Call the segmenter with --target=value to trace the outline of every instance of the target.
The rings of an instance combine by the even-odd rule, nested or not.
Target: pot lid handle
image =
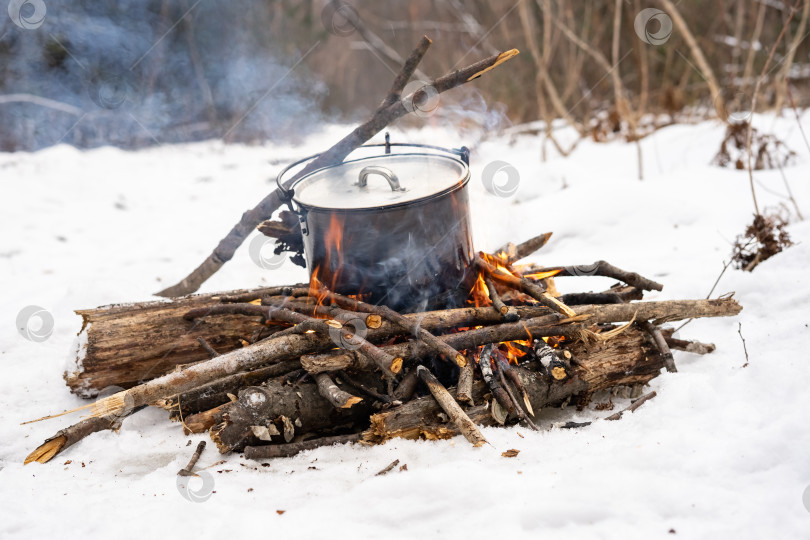
[[[371,174],[378,174],[386,178],[393,192],[394,191],[406,191],[406,189],[401,187],[397,176],[388,168],[380,166],[367,166],[360,171],[357,186],[362,188],[367,186],[367,177]]]

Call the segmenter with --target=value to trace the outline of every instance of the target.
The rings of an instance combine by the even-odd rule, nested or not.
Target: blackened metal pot
[[[470,177],[467,149],[451,150],[424,145],[388,144],[368,146],[385,146],[386,153],[345,161],[338,165],[317,170],[299,179],[287,192],[292,208],[300,217],[305,256],[310,273],[332,290],[344,294],[366,294],[372,303],[388,305],[399,312],[462,306],[472,286],[469,270],[474,256],[472,241],[467,185]],[[277,180],[281,187],[283,175],[294,167],[317,156],[313,156],[284,169]],[[392,146],[410,151],[389,153]]]

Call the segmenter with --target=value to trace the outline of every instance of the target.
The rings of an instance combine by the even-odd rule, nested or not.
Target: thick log
[[[182,318],[189,310],[215,305],[222,294],[245,294],[245,290],[225,293],[194,295],[169,301],[163,300],[129,304],[120,304],[76,311],[82,318],[82,325],[78,335],[78,348],[74,365],[65,372],[64,377],[72,392],[86,398],[93,397],[105,388],[113,385],[128,388],[171,371],[178,365],[207,360],[209,356],[197,340],[202,337],[222,354],[242,347],[242,340],[249,340],[252,334],[262,328],[261,317],[247,317],[235,314],[218,316],[215,320],[188,321]],[[253,295],[271,289],[257,289],[247,294]]]
[[[221,453],[262,444],[261,440],[256,436],[254,427],[264,427],[272,429],[271,424],[280,432],[282,427],[279,418],[285,417],[294,425],[295,435],[303,435],[327,428],[331,429],[343,426],[350,426],[359,421],[366,421],[372,409],[364,400],[349,408],[337,408],[321,395],[317,384],[310,382],[288,385],[276,379],[268,381],[264,385],[248,387],[240,391],[238,400],[224,406],[219,416],[217,424],[211,427],[210,435]],[[276,436],[273,442],[283,442],[282,436]],[[363,382],[373,383],[369,379]]]
[[[595,392],[617,386],[645,384],[658,375],[665,364],[653,345],[646,339],[643,333],[633,328],[629,329],[609,341],[592,344],[587,348],[581,343],[574,344],[568,349],[577,361],[572,376],[563,381],[558,381],[548,376],[537,372],[537,364],[533,362],[512,368],[521,379],[533,409],[539,412],[543,407],[556,406],[576,398],[579,403],[587,403],[589,396]],[[363,433],[363,440],[370,443],[382,443],[395,437],[411,439],[447,439],[459,434],[458,429],[451,423],[444,422],[440,415],[441,409],[430,396],[419,398],[395,408],[371,416],[371,427]],[[477,424],[490,426],[495,424],[487,405],[470,408],[466,413]],[[476,381],[473,386],[473,397],[477,403],[485,403],[484,396],[490,391],[484,381]]]

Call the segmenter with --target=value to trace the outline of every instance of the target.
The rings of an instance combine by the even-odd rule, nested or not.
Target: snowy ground
[[[651,383],[659,396],[619,422],[600,422],[579,430],[485,429],[492,446],[473,450],[462,438],[441,442],[397,441],[375,448],[325,448],[262,465],[233,456],[209,471],[214,493],[203,503],[191,503],[178,492],[175,474],[190,457],[189,438],[159,410],[146,410],[126,420],[120,433],[95,434],[46,465],[21,465],[28,452],[77,416],[20,426],[20,422],[83,404],[64,387],[62,372],[81,319],[71,310],[127,300],[142,300],[196,266],[241,213],[270,189],[267,180],[280,166],[267,160],[303,156],[331,144],[346,128],[336,126],[296,147],[241,147],[212,142],[125,152],[110,147],[84,152],[63,145],[31,154],[0,154],[0,267],[3,299],[0,309],[0,434],[0,538],[37,538],[56,533],[70,537],[256,537],[412,537],[679,538],[809,538],[810,516],[801,499],[810,482],[809,391],[810,222],[795,222],[789,229],[797,245],[748,273],[729,269],[714,296],[732,291],[745,308],[738,318],[694,321],[680,335],[716,343],[719,350],[705,358],[676,352],[679,374],[663,374]],[[643,141],[645,181],[638,182],[635,145],[582,143],[569,158],[540,162],[539,137],[489,139],[474,150],[471,189],[477,248],[486,249],[548,230],[555,232],[552,242],[533,259],[544,264],[585,264],[601,258],[664,282],[666,288],[648,299],[701,298],[707,294],[730,252],[730,243],[752,218],[747,173],[709,166],[724,131],[718,123],[668,127]],[[289,264],[270,274],[253,265],[245,244],[227,266],[204,286],[203,292],[301,280],[305,272]],[[795,120],[762,117],[759,126],[782,137],[798,154],[798,164],[785,170],[801,209],[810,216],[810,161]],[[498,198],[486,192],[480,179],[483,166],[496,158],[513,164],[520,171],[521,185],[514,198]],[[55,317],[53,336],[41,343],[25,340],[14,328],[18,311],[29,305],[43,306]],[[761,206],[778,206],[785,190],[779,171],[756,173]],[[596,420],[609,412],[543,411],[541,426],[563,419]],[[558,279],[560,289],[599,290],[611,282],[600,278]],[[392,133],[395,140],[447,142],[445,131],[428,129],[418,133]],[[408,471],[373,475],[396,458]],[[198,465],[205,467],[221,458],[209,446]],[[737,325],[741,323],[750,359],[747,363]],[[510,447],[522,451],[515,459],[500,457]],[[810,131],[810,114],[804,114],[805,131]]]

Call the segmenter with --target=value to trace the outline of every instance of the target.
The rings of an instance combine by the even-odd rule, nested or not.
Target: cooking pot
[[[288,189],[282,188],[282,178],[287,171],[316,157],[312,156],[291,165],[279,174],[277,181],[292,210],[299,215],[305,256],[310,273],[333,291],[349,295],[366,294],[372,303],[383,304],[400,311],[411,311],[462,306],[472,285],[470,269],[474,253],[472,242],[467,186],[470,176],[467,148],[451,150],[428,145],[387,143],[383,145],[367,145],[361,148],[385,147],[385,151],[314,171],[299,179]],[[390,153],[392,148],[407,150]]]

